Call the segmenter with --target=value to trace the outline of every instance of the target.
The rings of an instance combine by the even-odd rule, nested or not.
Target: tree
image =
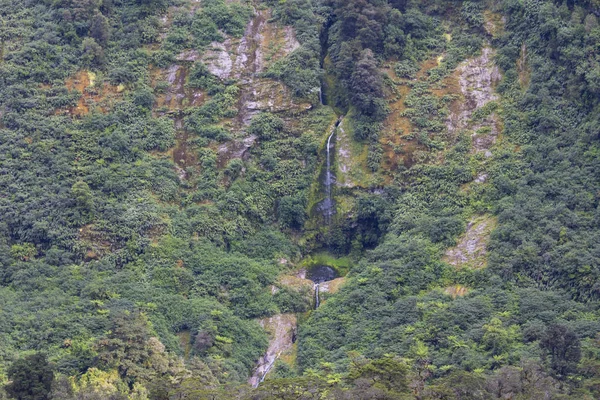
[[[103,48],[98,44],[94,38],[88,37],[83,40],[82,45],[82,61],[86,67],[95,67],[100,68],[105,64],[106,60]]]
[[[566,377],[567,375],[576,371],[577,364],[581,358],[580,341],[576,334],[572,330],[565,325],[555,324],[548,327],[545,334],[540,343],[541,348],[545,350],[550,356],[550,365],[555,373],[557,378],[561,379]]]
[[[90,36],[94,38],[100,45],[105,46],[110,38],[110,28],[109,23],[107,18],[102,15],[103,14],[98,13],[93,17],[90,28]]]
[[[96,346],[100,365],[109,369],[117,368],[120,378],[133,388],[136,383],[143,383],[150,382],[158,376],[165,373],[170,372],[170,361],[165,351],[165,347],[156,337],[152,337],[149,328],[149,322],[143,314],[137,312],[133,313],[123,313],[114,317],[111,331],[106,337],[99,340]]]
[[[383,99],[383,85],[381,75],[378,69],[377,63],[372,51],[367,49],[362,52],[353,72],[350,83],[353,103],[358,107],[359,111],[376,119],[382,119],[387,113],[386,103]]]
[[[281,199],[278,208],[278,214],[280,223],[284,227],[295,229],[300,229],[303,225],[306,217],[305,204],[304,200],[296,196],[287,196],[282,198]]]
[[[49,363],[45,354],[41,353],[37,353],[25,357],[14,362],[7,372],[8,377],[11,382],[6,386],[6,392],[12,397],[18,400],[48,400],[54,375],[53,369]]]
[[[408,381],[407,377],[409,370],[408,365],[401,359],[392,355],[386,354],[382,358],[374,360],[369,360],[359,357],[352,360],[351,368],[348,377],[355,385],[362,386],[366,385],[392,392],[400,393],[405,392],[408,388]]]
[[[72,193],[75,198],[78,207],[84,211],[88,212],[93,209],[93,198],[92,193],[89,186],[86,182],[80,180],[73,184],[71,190]]]

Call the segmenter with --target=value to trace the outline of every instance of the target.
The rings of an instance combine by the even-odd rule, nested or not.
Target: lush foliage
[[[598,2],[517,1],[307,0],[268,1],[180,0],[0,0],[0,384],[0,396],[20,399],[327,398],[433,399],[554,398],[592,399],[600,397],[600,216],[599,212],[600,174],[600,31]],[[484,46],[492,46],[501,75],[494,100],[472,114],[470,124],[495,116],[502,133],[487,153],[473,149],[473,141],[490,127],[449,133],[446,122],[458,98],[444,86],[463,60],[478,55]],[[377,185],[335,187],[334,195],[343,194],[333,226],[321,227],[325,144],[338,116],[347,113],[353,145],[365,148],[363,167]],[[254,391],[245,383],[268,344],[268,335],[257,321],[280,313],[298,313],[297,359],[277,362],[264,383]],[[247,35],[263,23],[293,32],[295,50],[271,61],[284,45],[273,46],[262,69],[222,78],[214,74],[215,48],[246,49],[239,59],[257,57],[257,46],[273,38]],[[312,311],[312,291],[282,284],[279,276],[322,261],[347,275],[339,292],[323,294],[321,307]],[[480,219],[492,230],[482,268],[452,266],[443,255]],[[394,98],[403,100],[402,116],[413,130],[395,133],[404,141],[393,151],[411,153],[410,163],[383,172],[386,142],[381,136]],[[273,100],[249,101],[268,85],[278,85]],[[348,257],[334,260],[328,255],[305,257],[316,248]],[[336,147],[333,166],[343,170],[339,151]],[[381,72],[384,65],[398,80]]]

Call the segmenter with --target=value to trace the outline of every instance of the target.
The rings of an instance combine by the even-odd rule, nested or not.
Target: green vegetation
[[[0,0],[0,399],[303,399],[473,399],[508,398],[591,399],[600,397],[600,226],[599,222],[600,164],[600,4],[596,1],[288,0],[284,1],[166,0]],[[259,321],[283,313],[299,313],[299,327],[293,327],[293,356],[280,358],[256,390],[246,384],[270,340]],[[311,310],[311,284],[294,276],[299,268],[328,265],[346,278],[338,291],[327,293],[319,309]],[[337,212],[327,226],[322,211],[325,144],[340,113],[345,136],[335,137],[332,162],[339,180],[332,190]],[[469,82],[466,60],[489,58],[475,75],[495,66],[494,77],[476,87]],[[285,286],[284,276],[301,284]]]

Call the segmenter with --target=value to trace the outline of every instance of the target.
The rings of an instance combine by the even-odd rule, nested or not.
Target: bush
[[[280,138],[282,134],[284,126],[284,121],[280,118],[270,113],[261,113],[252,119],[250,126],[248,128],[248,133],[252,135],[256,135],[259,139],[267,141]]]
[[[419,67],[417,63],[411,60],[403,60],[396,63],[394,67],[395,72],[398,77],[408,79],[415,79],[416,75],[419,70]]]
[[[277,211],[279,221],[283,228],[301,229],[303,227],[306,217],[306,208],[305,201],[303,198],[295,196],[285,196],[280,199]]]

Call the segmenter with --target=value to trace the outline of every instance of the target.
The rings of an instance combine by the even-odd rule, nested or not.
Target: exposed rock
[[[446,251],[444,258],[445,261],[454,266],[459,267],[482,268],[486,265],[487,245],[490,235],[496,224],[496,220],[490,216],[479,216],[471,220],[468,225],[465,233],[460,239],[456,246]]]
[[[170,83],[165,93],[157,97],[157,107],[165,107],[172,111],[181,110],[187,106],[197,106],[202,104],[206,98],[204,93],[200,90],[186,87],[186,82],[188,71],[188,66],[178,64],[174,64],[165,71],[161,70],[157,71],[153,76],[154,84],[162,80]],[[193,53],[190,53],[186,56],[193,57]]]
[[[466,129],[475,130],[485,127],[489,128],[483,133],[479,132],[473,135],[473,146],[476,151],[487,151],[495,142],[499,132],[497,116],[493,113],[482,120],[475,123],[471,121],[474,112],[489,103],[498,99],[494,91],[494,86],[501,78],[499,70],[493,61],[494,50],[486,46],[482,51],[481,56],[464,61],[457,69],[459,86],[462,98],[456,101],[452,110],[446,121],[446,125],[449,133],[454,134]]]
[[[183,52],[176,57],[176,60],[181,62],[184,61],[193,62],[199,59],[200,59],[200,54],[195,50],[188,50]]]
[[[249,124],[253,116],[262,111],[279,112],[294,110],[305,110],[311,107],[311,104],[296,103],[289,89],[281,83],[269,79],[259,78],[258,75],[266,70],[271,63],[289,54],[299,47],[293,28],[288,26],[282,27],[272,22],[268,22],[271,17],[271,9],[255,10],[255,15],[249,22],[245,30],[243,37],[239,39],[227,38],[223,43],[215,42],[211,44],[211,48],[202,55],[201,60],[206,64],[209,71],[223,80],[228,79],[237,79],[240,87],[240,100],[238,104],[239,112],[236,120],[241,127]]]
[[[501,35],[504,31],[504,27],[506,23],[506,19],[503,15],[486,10],[483,14],[484,14],[484,28],[488,34],[495,38]]]
[[[254,135],[251,135],[241,140],[235,140],[229,141],[223,144],[218,147],[218,156],[217,163],[220,168],[224,167],[229,160],[236,158],[244,158],[247,152],[252,146],[255,142],[258,136]]]
[[[337,154],[338,158],[337,161],[339,172],[343,175],[349,174],[350,170],[351,155],[348,140],[343,140],[345,136],[345,132],[341,123],[338,127],[338,131],[339,133],[336,138],[336,142]],[[352,187],[355,185],[349,180],[344,183],[339,184],[345,187]]]
[[[231,39],[227,39],[224,43],[213,42],[210,49],[206,51],[202,57],[202,61],[204,62],[211,73],[223,80],[230,79],[233,67],[233,62],[226,46],[231,44]]]
[[[487,180],[488,176],[488,175],[484,173],[485,174],[480,174],[480,175],[476,177],[475,182],[478,183],[483,183]]]
[[[293,28],[289,26],[282,27],[273,22],[268,22],[271,17],[271,9],[257,10],[254,16],[249,22],[241,39],[227,38],[223,43],[213,42],[210,49],[205,52],[201,59],[207,66],[210,72],[223,79],[233,78],[238,79],[246,78],[265,71],[269,64],[289,54],[300,46]]]
[[[187,174],[185,170],[179,166],[180,165],[175,164],[175,168],[178,176],[180,180],[181,181],[185,180],[187,176]]]
[[[295,33],[294,29],[290,26],[286,26],[283,28],[284,32],[284,46],[282,50],[284,54],[289,54],[301,46],[297,39]]]
[[[319,292],[322,292],[335,293],[340,290],[339,289],[345,282],[346,278],[342,277],[334,279],[333,280],[324,282],[319,285]]]
[[[295,276],[298,278],[303,279],[303,280],[306,279],[307,271],[305,268],[303,268],[299,270]]]
[[[248,383],[254,387],[257,387],[271,369],[278,358],[284,353],[291,349],[295,340],[297,321],[295,314],[279,314],[272,317],[263,319],[259,321],[261,325],[270,335],[269,345],[264,355],[258,360],[257,365]]]

